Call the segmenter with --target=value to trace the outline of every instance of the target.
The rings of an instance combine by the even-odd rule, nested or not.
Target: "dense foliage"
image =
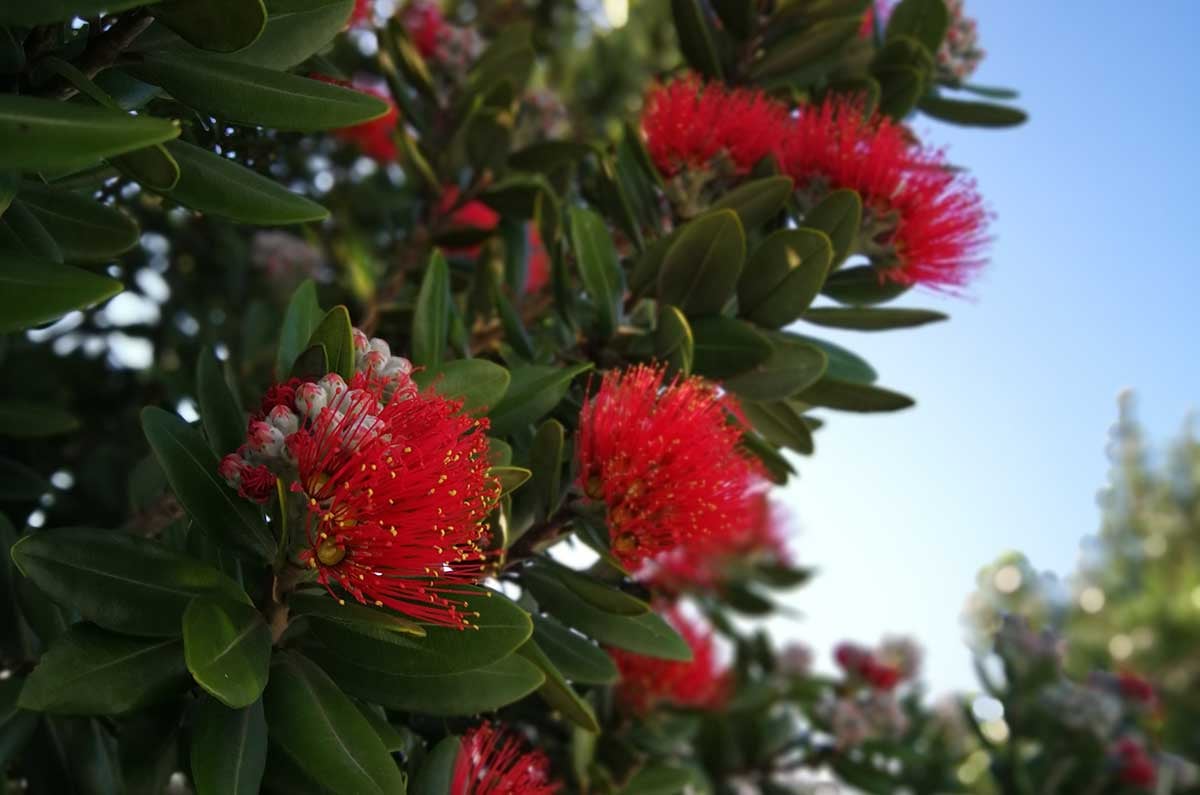
[[[914,288],[962,292],[986,259],[988,209],[970,179],[907,125],[915,113],[979,128],[1021,123],[1011,92],[968,82],[983,53],[960,2],[906,0],[888,8],[862,0],[687,0],[634,4],[500,1],[453,4],[288,0],[47,0],[0,6],[0,440],[4,608],[0,759],[11,791],[164,793],[554,793],[801,792],[830,776],[866,791],[1129,792],[1182,785],[1137,733],[1135,702],[1121,732],[1066,772],[1005,738],[998,725],[955,709],[929,712],[917,679],[919,651],[907,640],[838,648],[839,677],[814,675],[802,647],[777,648],[751,620],[779,611],[778,592],[804,584],[770,487],[790,478],[828,412],[891,412],[913,405],[857,354],[819,338],[822,327],[880,332],[945,320],[941,313],[888,304]],[[996,641],[1014,694],[1065,674],[1015,629]],[[1002,731],[1034,731],[1015,709]]]

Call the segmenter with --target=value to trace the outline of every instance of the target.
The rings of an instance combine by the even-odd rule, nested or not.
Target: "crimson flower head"
[[[462,739],[462,746],[454,767],[449,795],[554,795],[560,791],[560,784],[550,778],[548,757],[540,750],[527,750],[522,739],[514,733],[499,728],[489,723],[484,723],[470,730]]]
[[[661,706],[701,710],[718,710],[725,704],[730,694],[732,681],[730,671],[719,661],[718,650],[712,632],[689,620],[677,610],[666,611],[665,617],[687,642],[694,656],[689,663],[648,657],[617,649],[609,650],[621,677],[616,689],[617,702],[629,715],[642,716]]]
[[[1117,687],[1122,697],[1129,700],[1145,706],[1152,705],[1156,700],[1156,693],[1153,685],[1145,679],[1135,674],[1128,672],[1123,672],[1117,675]]]
[[[895,689],[906,677],[906,672],[898,666],[882,660],[873,651],[852,643],[842,643],[835,648],[834,657],[839,666],[849,675],[868,685],[872,689],[885,692]]]
[[[444,187],[433,210],[434,217],[442,220],[445,226],[452,230],[478,230],[482,232],[490,232],[496,228],[500,220],[499,214],[487,205],[478,200],[461,201],[461,193],[455,185],[449,185]],[[478,244],[453,247],[444,247],[448,253],[469,257],[477,256],[480,248]]]
[[[387,103],[389,109],[383,116],[360,124],[335,130],[334,135],[339,139],[356,145],[362,153],[382,164],[397,161],[398,149],[393,135],[399,122],[399,111],[393,100],[386,92],[365,83],[353,83],[317,73],[311,73],[311,78],[378,97]]]
[[[948,169],[941,154],[915,145],[903,128],[883,117],[864,118],[860,102],[832,97],[819,105],[801,107],[779,152],[780,167],[796,182],[797,195],[803,205],[813,206],[832,190],[845,188],[857,191],[864,201],[863,236],[866,253],[883,278],[901,284],[921,284],[937,288],[959,288],[982,266],[988,215],[973,185]]]
[[[596,393],[581,410],[577,450],[581,487],[589,498],[605,502],[612,549],[624,565],[634,569],[660,553],[705,537],[731,533],[745,521],[753,487],[759,478],[758,469],[738,447],[742,431],[728,420],[725,402],[715,386],[697,377],[666,379],[664,366],[639,366],[606,373]]]
[[[356,0],[350,17],[347,23],[348,27],[352,27],[370,22],[373,12],[374,0]]]
[[[1155,786],[1157,779],[1157,771],[1154,762],[1142,744],[1136,739],[1132,737],[1123,737],[1112,746],[1112,754],[1117,757],[1118,767],[1118,777],[1122,783],[1138,788],[1149,790]]]
[[[401,14],[401,20],[410,38],[422,57],[428,59],[435,57],[440,43],[446,34],[448,26],[440,8],[437,3],[430,0],[416,0],[407,5]]]
[[[755,90],[733,89],[716,82],[704,83],[696,76],[688,76],[655,88],[647,96],[641,122],[648,152],[662,174],[670,178],[685,170],[695,171],[708,170],[720,173],[743,175],[765,156],[773,152],[785,131],[788,113],[785,107]]]
[[[361,373],[345,388],[305,406],[311,419],[287,439],[287,449],[299,475],[291,490],[302,493],[308,506],[307,526],[308,546],[300,558],[317,572],[318,581],[333,593],[335,584],[359,601],[388,607],[419,621],[462,628],[470,623],[460,610],[462,586],[482,580],[487,559],[479,544],[486,538],[485,520],[499,497],[499,483],[488,474],[486,422],[460,413],[460,404],[430,392],[414,394],[398,391],[384,401],[384,381]]]

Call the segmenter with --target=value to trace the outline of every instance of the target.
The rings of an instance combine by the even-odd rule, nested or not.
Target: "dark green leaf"
[[[329,213],[324,207],[245,167],[228,158],[183,142],[173,142],[166,147],[180,167],[180,177],[174,188],[161,193],[194,210],[252,224],[281,225],[323,220]]]
[[[881,89],[878,112],[893,119],[902,120],[912,112],[926,89],[927,81],[925,72],[913,67],[899,67],[877,74]]]
[[[847,189],[833,191],[805,215],[803,226],[823,232],[829,237],[833,250],[832,270],[838,268],[853,251],[853,247],[858,238],[862,216],[862,201],[857,192]]]
[[[569,225],[572,244],[585,288],[590,296],[596,311],[596,334],[601,339],[606,339],[612,335],[620,320],[624,290],[623,275],[618,260],[617,253],[607,226],[600,216],[592,211],[573,206],[569,211]]]
[[[953,87],[976,95],[992,99],[1001,100],[1013,100],[1017,99],[1019,95],[1017,91],[1012,89],[1000,87],[993,87],[974,84],[961,84]]]
[[[354,376],[356,368],[356,355],[353,338],[353,328],[347,308],[342,304],[328,311],[317,326],[308,341],[308,347],[321,345],[325,352],[328,371],[336,373],[348,382]]]
[[[18,702],[23,709],[59,714],[82,715],[102,715],[119,714],[146,706],[178,691],[187,675],[179,639],[142,639],[113,634],[87,624],[76,624],[56,640],[27,679]]]
[[[577,694],[554,664],[532,638],[518,650],[519,654],[539,668],[545,676],[545,681],[538,691],[540,695],[551,709],[559,713],[566,719],[588,732],[599,732],[600,728],[591,706]]]
[[[51,490],[51,484],[36,472],[18,461],[0,457],[0,501],[8,501],[21,502],[34,501]]]
[[[0,9],[0,23],[24,27],[28,27],[57,22],[69,22],[74,16],[87,17],[97,16],[102,12],[113,14],[148,4],[154,0],[47,0],[39,3],[5,3]]]
[[[766,401],[786,398],[813,384],[821,377],[827,367],[827,358],[821,350],[811,345],[786,338],[777,337],[773,341],[773,352],[765,361],[752,370],[726,380],[725,385],[736,394],[749,400]]]
[[[192,781],[198,795],[258,795],[266,763],[267,747],[267,728],[262,701],[258,700],[246,708],[231,710],[212,698],[201,698],[194,714],[190,753]]]
[[[713,7],[725,28],[740,39],[748,38],[754,30],[757,24],[757,8],[755,3],[744,0],[712,0]]]
[[[508,494],[516,490],[531,478],[532,472],[528,469],[522,467],[508,466],[500,466],[489,469],[489,475],[496,478],[500,482],[503,494]]]
[[[360,627],[366,629],[400,633],[420,638],[426,636],[425,628],[391,610],[378,609],[364,604],[346,601],[339,602],[324,592],[301,591],[291,595],[287,601],[292,616],[311,616],[341,624]]]
[[[226,706],[236,710],[257,702],[266,684],[272,644],[271,632],[257,609],[246,604],[219,599],[197,598],[189,605],[183,617],[183,634],[185,658],[189,670],[197,683]]]
[[[776,445],[786,446],[799,453],[810,456],[814,451],[812,435],[807,425],[797,411],[784,401],[773,401],[765,402],[743,401],[741,405],[746,416],[754,426],[767,440]]]
[[[412,321],[412,357],[414,364],[421,366],[436,367],[440,365],[447,343],[451,302],[448,265],[440,250],[435,250],[431,256],[418,293]]]
[[[286,310],[281,331],[275,370],[277,380],[284,380],[290,372],[297,358],[308,346],[308,341],[321,321],[322,313],[318,303],[315,284],[310,280],[305,280],[293,293]]]
[[[557,420],[550,419],[543,423],[536,432],[529,456],[529,461],[533,476],[529,490],[537,502],[537,519],[544,519],[555,510],[561,497],[562,473],[564,459],[565,429]]]
[[[292,131],[315,131],[356,125],[381,117],[388,111],[388,105],[373,95],[312,79],[242,63],[196,55],[184,57],[160,53],[145,57],[141,63],[125,67],[134,76],[160,86],[181,102],[231,123],[263,126]]]
[[[907,36],[919,41],[930,53],[936,53],[940,47],[949,27],[950,17],[945,0],[903,0],[891,11],[885,33],[885,40],[893,40],[899,37]]]
[[[906,395],[878,387],[867,385],[824,378],[798,395],[797,399],[808,405],[826,407],[846,411],[865,413],[899,411],[915,405],[915,401]]]
[[[17,707],[18,699],[25,682],[25,677],[12,675],[0,682],[0,769],[6,769],[20,753],[37,726],[38,718],[35,713]]]
[[[196,596],[221,596],[249,604],[249,599],[236,583],[211,566],[173,551],[159,543],[117,531],[73,528],[35,532],[25,536],[12,548],[12,558],[22,572],[55,601],[77,610],[84,618],[110,630],[137,635],[173,637],[181,633],[180,620],[189,602]]]
[[[534,637],[539,646],[568,680],[582,684],[613,684],[619,677],[619,673],[610,655],[590,640],[548,617],[534,616]]]
[[[122,291],[123,285],[118,281],[77,268],[11,255],[0,254],[0,333],[14,331],[54,321],[73,310],[84,309],[99,303]]]
[[[919,108],[928,115],[946,122],[964,126],[998,128],[1017,126],[1028,120],[1027,114],[1019,108],[988,103],[956,100],[929,94],[919,102]]]
[[[206,436],[215,455],[222,456],[233,452],[245,441],[247,424],[246,419],[221,371],[222,365],[207,347],[201,353],[197,364],[196,389],[199,408]]]
[[[163,193],[175,188],[180,178],[180,166],[163,145],[159,144],[109,158],[109,162],[124,174],[152,191]]]
[[[107,261],[137,245],[139,238],[139,227],[132,218],[119,210],[106,206],[86,197],[68,191],[26,183],[20,190],[20,199],[34,214],[55,240],[67,261],[92,262]]]
[[[850,381],[857,383],[870,384],[877,380],[877,374],[870,364],[853,352],[829,342],[819,339],[797,334],[788,334],[790,338],[811,344],[821,349],[825,354],[828,360],[828,365],[825,376],[832,379]]]
[[[573,379],[592,369],[593,364],[589,362],[563,368],[548,366],[532,366],[517,368],[511,371],[511,381],[504,398],[493,409],[490,414],[492,433],[503,436],[536,421],[554,408],[565,395]]]
[[[191,45],[208,51],[228,53],[243,49],[254,43],[262,33],[267,21],[267,11],[262,0],[171,0],[155,5],[154,16],[178,34]]]
[[[218,461],[198,432],[177,416],[155,407],[148,407],[141,412],[143,430],[179,501],[195,522],[214,539],[222,539],[265,556],[274,553],[274,542],[264,525],[258,512],[230,488],[218,474]]]
[[[835,328],[871,331],[915,327],[948,319],[948,315],[930,310],[899,308],[885,308],[881,309],[861,308],[820,307],[807,310],[802,316],[803,320],[818,325]]]
[[[744,229],[754,230],[776,217],[792,194],[794,185],[792,178],[785,176],[773,176],[747,182],[726,193],[710,207],[710,212],[729,208],[736,212]]]
[[[20,176],[18,172],[14,171],[0,171],[0,217],[4,216],[5,212],[8,208],[16,195],[20,184]]]
[[[721,79],[723,75],[722,64],[714,40],[715,33],[704,5],[700,0],[670,0],[676,29],[680,44],[680,49],[691,66],[706,77]]]
[[[851,16],[820,21],[805,27],[771,46],[760,61],[752,69],[753,78],[760,80],[788,77],[807,81],[814,77],[813,71],[823,72],[828,68],[827,63],[846,45],[854,39],[861,25],[861,16]]]
[[[665,255],[658,276],[658,294],[661,301],[677,306],[689,315],[717,314],[734,293],[746,254],[745,234],[736,213],[731,210],[721,210],[692,220],[684,226]]]
[[[404,792],[404,779],[376,732],[354,704],[323,671],[306,658],[293,653],[277,656],[278,662],[272,666],[269,685],[263,698],[269,731],[269,742],[308,777],[321,786],[338,793],[357,793],[361,795],[392,795]]]
[[[15,199],[11,204],[4,218],[0,223],[0,256],[6,253],[19,256],[26,255],[55,263],[62,263],[64,258],[61,250],[58,244],[29,206],[19,199]]]
[[[644,767],[640,768],[621,791],[622,795],[678,795],[688,789],[694,780],[691,772],[684,768],[658,763],[652,763]]]
[[[438,743],[429,753],[415,777],[413,784],[409,789],[409,795],[449,795],[452,784],[455,767],[462,746],[458,737],[451,734]]]
[[[695,319],[690,323],[695,342],[694,372],[709,378],[722,379],[747,371],[763,363],[771,356],[773,349],[769,340],[750,325],[742,321],[718,315]]]
[[[60,435],[72,432],[82,427],[79,419],[68,411],[49,405],[21,400],[7,400],[0,402],[0,436],[20,438],[40,438]]]
[[[779,328],[796,319],[812,303],[826,280],[833,257],[833,248],[828,236],[817,230],[801,228],[780,230],[772,234],[755,250],[738,284],[739,312],[762,327]]]
[[[464,359],[447,362],[438,367],[418,371],[413,374],[414,380],[421,389],[431,389],[449,398],[463,400],[463,411],[485,410],[498,404],[508,389],[510,378],[508,370],[492,362],[481,359]]]
[[[654,337],[654,352],[656,358],[668,364],[672,371],[677,371],[686,375],[691,374],[695,353],[695,344],[692,331],[684,314],[677,308],[663,303],[660,308],[657,328]]]
[[[827,279],[822,292],[840,303],[853,306],[865,306],[884,303],[902,295],[910,289],[909,285],[884,280],[878,270],[868,264],[844,269],[833,274]]]
[[[70,170],[93,165],[102,158],[139,149],[177,137],[180,129],[175,122],[148,116],[131,116],[120,112],[77,103],[69,103],[8,93],[0,95],[0,170]],[[106,2],[106,8],[115,4]]]
[[[509,164],[515,169],[528,172],[551,173],[558,169],[575,163],[588,156],[596,153],[596,149],[590,145],[573,141],[547,140],[536,142],[520,150],[513,152],[509,157]]]
[[[303,62],[327,45],[344,29],[354,8],[354,0],[266,0],[265,4],[268,14],[266,26],[257,40],[246,49],[224,56],[231,60],[272,69],[288,69]]]
[[[588,576],[546,559],[535,559],[523,573],[521,577],[536,581],[548,578],[568,588],[572,593],[585,601],[590,605],[601,610],[619,615],[634,616],[644,615],[650,611],[649,604],[612,586],[600,582]]]

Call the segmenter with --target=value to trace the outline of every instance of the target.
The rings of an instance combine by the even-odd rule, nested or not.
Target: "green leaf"
[[[757,9],[755,3],[742,0],[712,0],[713,7],[725,28],[740,39],[748,38],[753,32],[757,24]]]
[[[671,4],[675,26],[679,39],[680,49],[691,66],[706,77],[722,79],[724,75],[721,61],[714,40],[715,32],[709,20],[704,5],[698,0],[671,0]]]
[[[483,359],[463,359],[444,363],[438,367],[418,371],[413,374],[413,379],[421,389],[431,389],[448,398],[463,400],[463,411],[485,410],[499,403],[509,387],[510,377],[509,371],[501,366]]]
[[[802,228],[781,230],[772,234],[755,250],[738,284],[739,312],[762,327],[779,328],[796,319],[815,299],[826,279],[833,259],[833,248],[829,237],[820,231]]]
[[[695,344],[692,331],[684,314],[678,308],[665,304],[660,304],[658,323],[654,336],[654,352],[656,358],[670,365],[671,369],[687,375],[691,373],[695,354],[694,350]]]
[[[16,199],[11,204],[4,218],[0,223],[0,254],[26,255],[56,263],[63,263],[62,252],[57,243],[31,209],[21,199]]]
[[[451,302],[448,265],[440,250],[435,249],[431,256],[420,286],[412,319],[412,355],[413,363],[420,366],[435,367],[440,366],[447,343]]]
[[[42,403],[37,403],[21,400],[7,400],[0,402],[0,436],[19,438],[40,438],[60,435],[72,432],[80,428],[81,424],[76,416],[62,409]]]
[[[686,642],[659,616],[652,612],[637,616],[623,616],[597,608],[551,577],[529,576],[527,569],[522,574],[522,584],[528,588],[538,602],[540,608],[566,624],[607,645],[648,656],[681,661],[691,661],[692,653]]]
[[[174,188],[160,193],[196,211],[247,223],[265,225],[282,225],[324,220],[330,214],[324,207],[249,169],[228,158],[183,142],[172,142],[166,148],[180,167],[180,177]]]
[[[546,655],[568,680],[582,684],[606,685],[616,682],[619,677],[619,672],[610,655],[587,638],[550,618],[542,616],[534,616],[534,638]]]
[[[763,401],[782,399],[793,395],[816,382],[823,374],[827,366],[827,357],[819,348],[787,338],[778,337],[773,340],[773,352],[765,361],[752,370],[726,380],[724,385],[740,396],[750,400]]]
[[[661,301],[680,307],[688,315],[718,314],[736,289],[746,255],[745,233],[735,211],[726,209],[702,216],[686,224],[665,255],[658,277],[658,294]]]
[[[866,331],[873,331],[915,327],[948,319],[947,315],[931,310],[896,308],[888,309],[821,307],[807,310],[802,316],[803,320],[817,325],[836,328]]]
[[[258,512],[230,488],[218,474],[218,461],[199,433],[176,415],[155,407],[147,407],[140,413],[143,430],[172,488],[183,507],[197,524],[214,539],[222,539],[266,557],[273,554],[275,545]]]
[[[624,795],[678,795],[688,789],[694,782],[693,774],[685,768],[659,763],[651,763],[639,769],[620,792]]]
[[[24,502],[38,500],[42,495],[51,491],[52,485],[36,472],[18,461],[6,458],[0,457],[0,501]]]
[[[426,636],[425,628],[393,611],[380,609],[354,602],[337,601],[324,592],[311,592],[301,591],[292,594],[287,601],[291,615],[298,617],[303,616],[310,616],[350,626],[356,626],[370,630],[380,630],[390,632],[396,632],[422,638]]]
[[[762,364],[771,356],[773,349],[770,341],[753,327],[742,321],[719,315],[694,319],[690,325],[695,340],[693,371],[711,379],[723,379],[749,370]]]
[[[271,670],[270,682],[263,698],[269,732],[269,742],[309,778],[322,787],[337,793],[352,792],[361,795],[392,795],[405,792],[404,779],[376,732],[354,704],[325,673],[309,660],[294,652],[278,656]]]
[[[419,637],[365,624],[333,623],[326,620],[313,620],[312,632],[333,655],[352,663],[370,659],[375,669],[386,673],[417,678],[463,672],[484,667],[508,656],[531,636],[532,626],[528,613],[498,592],[465,586],[461,597],[465,603],[460,609],[473,626],[463,629],[433,625],[425,626],[425,637]]]
[[[623,277],[615,247],[605,221],[597,213],[578,207],[572,207],[569,211],[569,225],[573,250],[576,255],[584,286],[591,298],[596,310],[596,333],[601,340],[611,337],[620,321],[624,290]]]
[[[179,691],[187,675],[180,641],[176,639],[142,639],[113,634],[88,624],[76,624],[56,640],[27,679],[18,702],[22,709],[68,715],[108,715],[125,713],[151,704]]]
[[[999,100],[1014,100],[1019,97],[1019,93],[1015,90],[1002,87],[995,87],[972,84],[963,84],[959,85],[955,85],[954,88],[987,98]]]
[[[184,57],[160,53],[146,56],[142,62],[125,67],[133,76],[162,87],[178,101],[219,118],[224,122],[268,127],[288,131],[309,132],[357,125],[384,116],[388,111],[388,105],[374,95],[287,73],[223,59],[195,55]]]
[[[455,766],[462,747],[458,736],[450,735],[441,740],[428,754],[416,775],[413,784],[409,789],[409,795],[449,795],[452,784]]]
[[[17,702],[25,681],[24,676],[12,675],[0,682],[0,769],[7,769],[11,763],[21,752],[38,725],[38,717],[35,713],[19,708]]]
[[[829,237],[833,250],[832,269],[839,267],[852,252],[858,238],[863,210],[862,201],[857,192],[847,189],[833,191],[805,215],[802,226],[822,232]]]
[[[284,380],[291,371],[297,359],[308,347],[308,341],[321,321],[322,312],[318,302],[315,284],[311,279],[306,279],[294,292],[288,304],[282,325],[275,368],[276,380]]]
[[[356,355],[353,338],[353,329],[348,310],[344,305],[339,305],[328,311],[317,326],[308,341],[308,347],[322,346],[326,354],[328,371],[336,373],[348,382],[354,376],[356,368]]]
[[[154,0],[48,0],[38,3],[7,3],[0,7],[0,24],[29,27],[57,22],[68,22],[75,16],[86,17],[98,16],[101,12],[112,14],[148,4]]]
[[[227,707],[241,709],[258,701],[266,685],[272,645],[271,632],[257,609],[247,604],[208,598],[197,598],[191,602],[183,616],[183,638],[186,664],[196,682]]]
[[[591,706],[577,694],[554,664],[532,638],[518,650],[519,654],[539,668],[545,676],[545,680],[538,692],[549,707],[570,721],[586,731],[596,733],[601,730]]]
[[[535,581],[549,578],[553,581],[568,588],[572,593],[585,601],[590,605],[601,610],[619,615],[636,616],[644,615],[650,611],[650,604],[609,585],[600,582],[590,577],[547,559],[535,559],[521,577]]]
[[[84,262],[105,262],[137,245],[140,231],[136,222],[122,211],[104,205],[84,196],[50,187],[27,183],[21,186],[20,199],[34,214],[56,241],[66,260]]]
[[[224,56],[230,60],[272,69],[285,70],[302,63],[331,42],[346,26],[354,7],[354,0],[266,0],[265,4],[268,14],[267,23],[258,39],[246,49]]]
[[[194,596],[220,596],[249,604],[250,600],[237,583],[209,565],[173,551],[159,543],[118,531],[75,528],[40,531],[23,536],[10,553],[21,571],[58,603],[76,609],[82,617],[109,630],[135,635],[171,637],[180,635],[180,619]]]
[[[159,144],[109,158],[109,162],[126,176],[138,182],[145,187],[157,193],[162,193],[175,189],[180,178],[180,166],[163,145]]]
[[[877,75],[881,88],[878,111],[882,115],[901,121],[913,111],[927,87],[927,73],[915,67],[897,67],[881,72]]]
[[[20,183],[20,176],[18,172],[14,171],[0,171],[0,217],[3,217],[5,212],[10,205],[13,199],[17,194]]]
[[[910,289],[909,285],[884,280],[879,271],[868,264],[844,269],[833,274],[827,280],[821,292],[840,303],[853,306],[864,306],[884,303],[902,295]]]
[[[828,70],[831,61],[847,44],[855,39],[861,24],[861,15],[822,20],[806,26],[769,47],[764,56],[751,70],[752,78],[762,81],[777,78],[786,78],[806,82]]]
[[[516,490],[531,478],[532,472],[527,468],[512,466],[500,466],[489,469],[489,476],[497,478],[502,488],[502,494],[508,494]]]
[[[596,147],[586,143],[564,140],[545,140],[535,142],[511,154],[508,160],[510,166],[518,171],[533,172],[548,174],[575,163],[589,156],[597,153]]]
[[[118,281],[77,268],[13,255],[0,254],[0,333],[10,332],[54,321],[73,310],[87,308],[104,301],[122,291],[123,285]]]
[[[824,352],[828,360],[828,366],[824,377],[866,384],[874,383],[879,378],[874,368],[857,354],[827,341],[798,334],[788,334],[789,338],[816,346]]]
[[[529,461],[532,472],[532,482],[529,489],[537,503],[537,519],[544,519],[554,511],[560,501],[562,484],[562,473],[564,458],[565,430],[562,424],[556,420],[550,418],[537,429],[529,455]]]
[[[146,115],[132,116],[120,112],[78,103],[71,103],[5,93],[0,95],[0,170],[39,171],[68,171],[93,165],[103,158],[171,140],[179,135],[179,127],[175,122]],[[115,4],[105,3],[108,8]]]
[[[267,726],[261,699],[242,709],[232,710],[212,698],[200,698],[193,717],[190,754],[192,781],[198,795],[257,795],[266,765],[267,753]]]
[[[928,95],[919,102],[919,109],[933,118],[963,126],[994,128],[1003,128],[1021,125],[1028,120],[1028,115],[1018,108],[989,103],[957,100],[933,95]]]
[[[352,663],[326,653],[318,657],[325,668],[346,691],[392,709],[442,716],[468,715],[495,710],[515,702],[537,690],[545,682],[542,671],[517,654],[510,655],[485,667],[464,672],[416,677],[396,675],[380,669],[376,659],[361,659]]]
[[[804,420],[794,408],[784,401],[773,401],[765,402],[743,401],[741,405],[746,416],[755,428],[772,444],[786,446],[799,453],[810,456],[814,450],[812,434]]]
[[[710,212],[729,208],[736,212],[744,229],[751,230],[757,229],[777,216],[792,195],[795,182],[788,176],[773,176],[747,182],[729,191],[710,207]]]
[[[154,16],[192,45],[204,50],[227,53],[243,49],[254,43],[264,31],[267,20],[267,11],[262,0],[172,0],[155,5]]]
[[[903,394],[875,386],[824,378],[795,397],[803,403],[814,406],[821,406],[838,410],[862,413],[889,412],[901,410],[912,407],[916,403],[913,399]]]
[[[221,364],[212,353],[211,349],[205,348],[201,353],[197,362],[196,391],[201,416],[208,443],[214,454],[221,456],[234,452],[245,440],[247,427],[246,419],[223,374]]]
[[[940,47],[950,25],[950,15],[944,0],[902,0],[892,11],[889,17],[884,39],[889,41],[906,36],[918,40],[930,53],[936,53]]]
[[[563,368],[537,365],[517,368],[511,371],[511,381],[504,398],[490,412],[491,432],[496,435],[503,436],[536,421],[554,408],[565,395],[573,379],[595,366],[590,362]]]

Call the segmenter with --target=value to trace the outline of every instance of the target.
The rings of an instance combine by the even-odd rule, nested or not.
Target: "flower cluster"
[[[950,25],[945,38],[937,53],[937,64],[938,74],[941,79],[956,83],[960,83],[970,78],[986,55],[979,45],[977,24],[974,19],[966,16],[964,12],[964,0],[945,0],[950,16]]]
[[[834,652],[835,660],[846,676],[837,691],[820,704],[818,711],[839,750],[849,750],[873,739],[899,737],[909,729],[910,721],[895,694],[898,685],[916,679],[922,652],[912,640],[905,638],[888,638],[874,649],[851,643],[838,644]]]
[[[1112,753],[1117,763],[1119,780],[1123,783],[1139,789],[1152,790],[1157,782],[1157,769],[1154,761],[1148,753],[1142,743],[1133,737],[1123,737],[1112,746]]]
[[[720,709],[728,699],[732,684],[732,673],[720,662],[718,649],[712,632],[691,621],[677,609],[669,609],[663,616],[678,632],[692,650],[692,661],[682,662],[649,657],[617,649],[609,650],[621,675],[616,690],[616,699],[623,711],[635,716],[642,716],[662,706],[706,711]]]
[[[448,795],[553,795],[561,790],[559,783],[552,779],[549,772],[549,758],[539,750],[527,750],[524,741],[515,734],[489,723],[484,723],[470,730],[462,739],[462,746],[454,767]]]
[[[415,0],[406,5],[400,13],[400,21],[421,56],[436,65],[440,70],[456,79],[461,79],[483,51],[484,42],[474,28],[457,26],[446,20],[438,3],[433,0]]]
[[[587,497],[605,503],[613,551],[625,565],[635,570],[659,554],[703,539],[736,532],[746,519],[760,475],[757,467],[739,448],[742,430],[730,420],[725,399],[714,385],[696,377],[667,379],[664,367],[643,365],[606,373],[596,393],[581,410],[577,450],[580,485]]]
[[[355,145],[363,154],[381,163],[396,162],[398,155],[395,133],[399,120],[398,108],[386,90],[372,83],[361,81],[350,82],[318,73],[312,73],[309,77],[328,83],[356,90],[376,97],[385,101],[388,106],[387,112],[381,117],[359,124],[335,130],[333,134],[338,139]]]
[[[836,188],[858,191],[865,205],[858,250],[868,256],[883,278],[900,283],[952,288],[962,286],[981,265],[988,215],[973,185],[947,166],[941,153],[916,144],[905,129],[884,117],[864,115],[860,102],[836,97],[789,113],[785,107],[757,92],[728,89],[717,83],[704,84],[689,76],[654,90],[647,100],[642,125],[649,152],[662,173],[671,179],[671,197],[686,207],[696,201],[714,174],[742,174],[765,155],[774,155],[784,173],[794,178],[800,208],[808,210]]]
[[[914,642],[904,639],[893,639],[884,642],[876,651],[853,643],[842,643],[837,646],[834,653],[835,661],[851,681],[862,683],[877,691],[891,692],[902,682],[914,678],[919,667],[920,653]]]
[[[411,363],[390,353],[386,342],[355,332],[357,373],[349,383],[334,373],[315,381],[292,380],[269,388],[249,425],[247,443],[221,461],[220,474],[246,498],[262,502],[274,494],[277,479],[303,498],[307,548],[299,555],[332,594],[334,584],[359,601],[389,607],[421,621],[457,627],[468,626],[470,617],[460,611],[462,586],[480,581],[488,558],[480,547],[487,534],[484,522],[499,496],[499,484],[488,474],[486,422],[460,413],[460,403],[418,391],[410,376]]]
[[[499,214],[480,200],[461,201],[461,191],[452,184],[444,187],[432,211],[434,219],[448,230],[490,232],[496,229],[500,221]],[[530,222],[526,227],[527,265],[526,291],[532,293],[541,291],[549,283],[550,269],[550,258],[536,225]],[[446,252],[453,255],[471,258],[477,257],[481,248],[478,244],[445,247]]]

